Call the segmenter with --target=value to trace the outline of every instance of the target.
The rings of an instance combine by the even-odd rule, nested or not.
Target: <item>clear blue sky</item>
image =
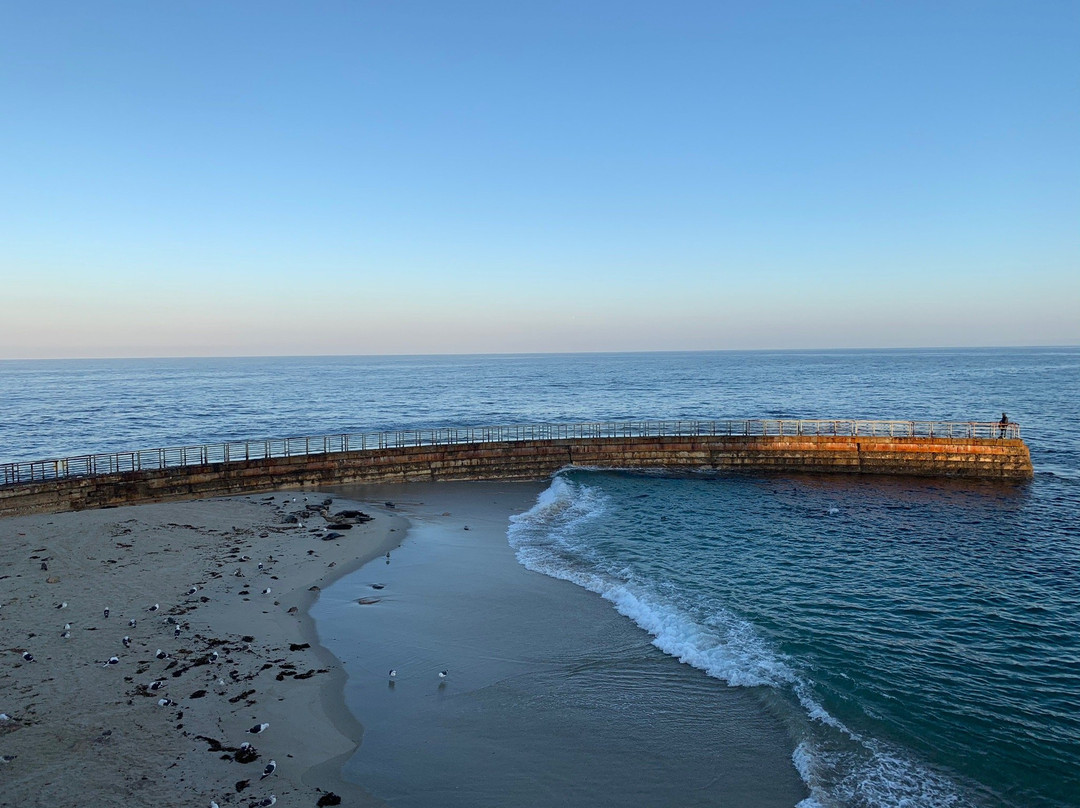
[[[0,358],[107,356],[406,353],[1074,344],[1080,341],[1080,3],[1070,1],[725,2],[449,2],[99,2],[6,2],[0,16]]]

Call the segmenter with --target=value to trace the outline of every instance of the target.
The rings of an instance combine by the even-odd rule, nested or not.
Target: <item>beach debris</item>
[[[247,732],[251,734],[259,734],[268,729],[270,723],[264,722],[256,725],[248,729]]]
[[[110,608],[105,606],[104,611],[104,618],[108,618],[110,614]]]
[[[241,792],[249,786],[251,780],[242,780],[235,783],[235,788],[238,793]]]
[[[365,596],[357,599],[357,603],[361,605],[369,605],[374,604],[380,602],[381,599],[377,597],[373,597]]]
[[[343,534],[336,532],[330,532],[321,538],[325,541],[329,541],[338,539],[343,538]]]
[[[276,761],[272,758],[266,765],[260,778],[260,779],[264,779],[274,773],[277,767]]]
[[[6,722],[11,720],[11,718],[8,714],[4,713],[0,713],[0,722]]]
[[[41,571],[47,571],[48,569],[47,563],[43,561],[40,566]]]
[[[326,808],[330,806],[336,806],[340,805],[342,801],[340,796],[333,792],[328,792],[320,797],[316,804],[317,808]]]
[[[155,612],[159,610],[159,604],[156,603],[146,609],[147,612]]]
[[[385,584],[374,583],[376,584],[371,584],[371,588],[377,590],[381,590],[385,588]]]
[[[384,503],[385,507],[390,508],[392,508],[391,509],[395,507],[395,504],[391,501],[387,501],[385,502]]]
[[[240,568],[236,568],[238,569],[234,572],[234,577],[244,577],[243,571]]]

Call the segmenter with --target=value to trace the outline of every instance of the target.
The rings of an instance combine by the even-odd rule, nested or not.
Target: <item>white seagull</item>
[[[111,608],[107,607],[104,610],[104,618],[108,618],[110,613],[110,609]]]
[[[56,608],[58,609],[62,609],[67,608],[68,605],[67,602],[61,602],[63,603],[57,605]]]
[[[133,628],[137,626],[137,621],[135,618],[131,618],[133,619],[130,619],[128,625]]]
[[[269,723],[264,722],[256,725],[248,729],[247,732],[251,734],[258,734],[264,731],[269,727]]]
[[[156,603],[152,606],[147,608],[146,611],[149,612],[156,612],[159,608],[159,604]]]
[[[131,643],[131,640],[129,636],[124,636],[122,640],[122,644],[123,644],[125,648],[129,648]]]
[[[277,765],[275,760],[271,759],[264,769],[260,779],[264,779],[269,776],[273,774],[276,769]]]
[[[164,683],[163,680],[155,680],[148,685],[148,689],[152,691],[156,691],[162,687]]]
[[[444,679],[448,676],[448,671],[446,670],[442,670],[438,675],[440,679]]]
[[[112,656],[104,663],[103,663],[102,667],[109,667],[107,666],[118,664],[119,660],[117,656]]]
[[[262,594],[265,595],[270,594],[271,590],[268,586],[267,588],[262,591]]]
[[[396,677],[397,673],[396,669],[390,669],[388,673],[388,677],[392,678]]]
[[[163,698],[158,701],[158,706],[160,707],[175,706],[176,703],[167,698]]]
[[[27,651],[23,652],[22,657],[26,662],[31,662],[35,661],[32,653]]]
[[[275,795],[271,794],[270,796],[264,799],[257,804],[257,808],[269,808],[276,803],[277,799]]]
[[[194,594],[198,591],[198,587],[197,586],[193,586],[186,592],[189,596]]]
[[[157,659],[162,660],[168,658],[168,654],[163,651],[164,650],[158,648],[155,655]]]

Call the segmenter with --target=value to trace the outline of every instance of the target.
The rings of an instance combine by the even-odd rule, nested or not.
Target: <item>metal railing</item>
[[[636,421],[426,429],[227,442],[212,444],[86,455],[62,458],[0,464],[0,486],[69,478],[275,458],[423,446],[544,440],[685,436],[859,436],[1020,439],[1020,427],[1016,423],[935,421],[765,419],[715,420]]]

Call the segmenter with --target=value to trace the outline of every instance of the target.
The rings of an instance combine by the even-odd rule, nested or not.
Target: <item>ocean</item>
[[[1035,349],[752,352],[430,357],[362,357],[0,362],[0,462],[221,441],[415,428],[630,419],[875,418],[996,421],[1006,411],[1031,448],[1036,478],[1024,485],[932,479],[764,474],[678,475],[572,470],[557,475],[533,505],[512,518],[506,539],[522,566],[596,592],[648,635],[658,650],[729,685],[764,692],[789,727],[795,765],[810,791],[804,806],[956,806],[1034,808],[1080,805],[1080,431],[1075,412],[1080,389],[1080,348]]]

